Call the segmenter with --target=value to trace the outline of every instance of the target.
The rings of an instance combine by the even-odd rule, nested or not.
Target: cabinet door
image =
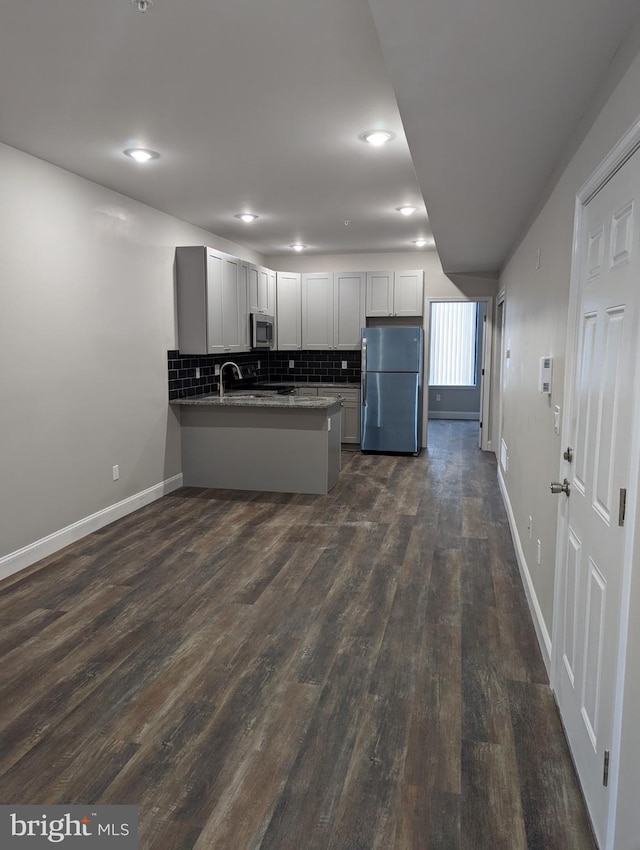
[[[379,272],[367,272],[366,289],[366,317],[384,317],[393,315],[393,297],[394,271],[381,271]]]
[[[268,283],[267,294],[266,313],[274,317],[274,319],[277,315],[277,277],[276,272],[272,270],[268,270]]]
[[[239,352],[241,348],[240,313],[240,303],[238,281],[238,273],[239,259],[225,254],[223,263],[222,276],[222,325],[223,347],[225,352]]]
[[[304,273],[302,277],[302,346],[304,350],[329,350],[334,348],[333,273]]]
[[[269,292],[269,269],[263,267],[259,267],[258,272],[257,305],[257,312],[259,312],[268,314]]]
[[[342,402],[341,439],[342,443],[360,443],[360,406],[359,402],[345,400]]]
[[[288,273],[278,272],[277,277],[277,293],[276,297],[277,311],[277,350],[299,350],[302,346],[302,311],[301,278],[300,273]]]
[[[238,267],[238,284],[239,306],[239,330],[241,351],[250,351],[249,316],[248,296],[249,298],[249,270],[250,264],[245,261],[240,261]]]
[[[248,308],[249,312],[259,312],[259,299],[258,295],[259,289],[259,267],[253,264],[249,264],[248,273]]]
[[[223,329],[223,272],[224,258],[222,254],[207,249],[206,264],[206,296],[207,338],[206,349],[208,353],[220,353],[224,352]]]
[[[334,278],[334,347],[339,350],[358,350],[361,346],[361,329],[365,324],[365,305],[366,273],[335,273]]]
[[[396,271],[394,285],[394,316],[412,316],[421,317],[423,313],[423,270],[414,270],[412,271]]]

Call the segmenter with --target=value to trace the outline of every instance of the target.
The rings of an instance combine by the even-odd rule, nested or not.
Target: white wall
[[[41,549],[17,558],[7,556],[180,473],[180,446],[177,419],[167,402],[167,350],[175,348],[174,251],[178,244],[208,244],[261,264],[263,257],[9,147],[0,144],[0,363],[0,578],[42,556]],[[112,481],[112,465],[120,464],[120,480]]]
[[[634,57],[627,69],[611,68],[611,74],[619,74],[615,86],[610,77],[601,84],[609,99],[603,100],[602,92],[596,93],[594,101],[602,111],[585,119],[586,134],[581,144],[573,144],[573,155],[500,277],[506,291],[506,315],[505,344],[512,351],[505,379],[504,410],[504,435],[509,451],[509,469],[504,478],[507,492],[542,621],[538,626],[552,634],[557,520],[557,498],[549,494],[549,482],[558,478],[563,447],[553,429],[553,405],[563,403],[565,353],[575,195],[622,135],[640,118],[640,56],[637,49],[638,31],[628,36],[635,41]],[[637,806],[638,768],[640,761],[640,737],[637,733],[637,719],[640,713],[640,655],[637,642],[630,642],[626,669],[633,686],[626,689],[617,850],[639,850],[640,814]],[[537,392],[538,358],[543,355],[554,356],[553,393],[550,399]],[[535,548],[538,537],[542,542],[541,565],[536,565]],[[527,537],[527,516],[533,516],[532,540]],[[639,577],[635,575],[636,598],[640,605]],[[629,54],[627,44],[620,55]],[[540,268],[536,267],[540,249]]]

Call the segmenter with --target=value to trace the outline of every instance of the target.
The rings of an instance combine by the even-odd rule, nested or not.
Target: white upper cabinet
[[[249,270],[250,264],[246,261],[239,261],[238,268],[238,284],[239,306],[240,338],[242,349],[246,351],[250,350],[249,304]]]
[[[423,316],[424,306],[423,280],[424,274],[423,270],[413,270],[409,271],[395,271],[394,276],[394,316]]]
[[[380,272],[367,272],[366,283],[366,317],[385,316],[393,316],[393,307],[394,271],[382,271]]]
[[[273,316],[275,315],[275,273],[269,269],[251,264],[249,264],[248,271],[248,312],[256,312]]]
[[[423,315],[423,270],[412,270],[408,271],[394,271],[368,272],[366,287],[366,317],[414,316],[419,317]]]
[[[222,284],[222,336],[224,352],[238,352],[244,349],[241,344],[240,315],[240,303],[238,281],[238,272],[239,260],[229,255],[223,255]]]
[[[203,247],[179,247],[176,251],[178,336],[178,349],[185,354],[206,354],[223,352],[222,295],[222,272],[224,257],[222,253]]]
[[[182,354],[214,354],[249,350],[245,334],[246,314],[246,295],[243,296],[242,275],[239,282],[239,260],[222,252],[201,246],[176,248],[178,335],[178,347]]]
[[[365,273],[314,273],[302,275],[302,347],[306,350],[355,350],[360,348],[360,331],[364,323],[365,283]]]
[[[365,282],[366,276],[364,272],[334,273],[334,348],[338,350],[358,350],[361,345],[361,330],[365,323]]]
[[[300,350],[302,346],[302,302],[301,273],[277,272],[277,350]]]
[[[302,345],[305,350],[328,350],[334,348],[333,339],[334,313],[333,308],[333,273],[303,273],[302,278]]]
[[[267,305],[266,313],[276,318],[277,312],[277,276],[275,271],[268,269],[267,302],[266,307]]]

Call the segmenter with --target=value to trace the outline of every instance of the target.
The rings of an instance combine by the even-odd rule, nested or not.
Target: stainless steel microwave
[[[265,314],[257,313],[250,313],[251,347],[255,349],[258,348],[273,348],[275,343],[274,330],[274,317]]]

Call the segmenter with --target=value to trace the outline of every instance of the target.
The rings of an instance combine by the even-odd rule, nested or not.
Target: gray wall
[[[538,625],[549,637],[552,633],[558,500],[549,495],[549,482],[559,475],[563,447],[553,428],[553,405],[563,405],[565,353],[575,198],[576,193],[619,139],[640,118],[640,34],[637,27],[629,36],[596,97],[592,111],[585,118],[581,131],[582,141],[574,140],[567,149],[562,172],[545,195],[545,201],[501,274],[501,284],[506,290],[505,342],[512,355],[505,365],[503,408],[505,441],[508,447],[509,465],[504,478],[538,613]],[[640,714],[640,577],[636,568],[632,586],[631,632],[627,655],[627,684],[624,707],[617,850],[637,850],[640,819],[637,803],[638,769],[640,762],[640,737],[637,733],[637,719]],[[550,398],[537,392],[538,359],[545,354],[554,356],[553,392]],[[537,566],[535,548],[538,537],[542,542],[541,564]],[[527,532],[527,516],[534,518],[531,540]],[[497,447],[497,434],[494,430],[493,443]],[[540,265],[536,268],[539,249]]]
[[[258,255],[9,147],[0,144],[0,347],[2,367],[0,371],[0,575],[13,571],[6,556],[181,473],[178,421],[167,403],[167,349],[175,349],[174,252],[177,244],[208,244],[260,262]],[[112,481],[112,465],[120,464],[120,480]]]

